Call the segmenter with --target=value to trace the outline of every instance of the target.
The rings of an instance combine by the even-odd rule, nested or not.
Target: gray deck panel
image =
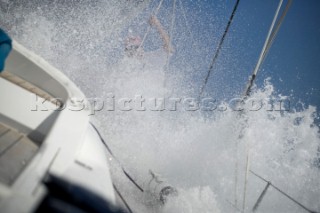
[[[5,126],[1,124],[0,125],[0,136],[1,138],[2,134],[6,132],[7,130],[8,132],[8,128]]]
[[[3,153],[3,152],[19,140],[22,136],[22,135],[17,132],[11,130],[7,132],[0,137],[0,157]]]
[[[12,184],[19,175],[31,160],[36,153],[39,147],[32,141],[29,138],[15,130],[0,124],[0,128],[0,132],[4,130],[5,134],[0,135],[0,182],[8,185]]]

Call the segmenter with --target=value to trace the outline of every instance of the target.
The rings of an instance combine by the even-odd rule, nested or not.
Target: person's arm
[[[171,53],[175,51],[170,43],[170,38],[168,34],[164,29],[162,25],[159,20],[158,20],[156,16],[151,16],[150,20],[150,24],[155,26],[159,33],[164,43],[164,48],[166,51]]]

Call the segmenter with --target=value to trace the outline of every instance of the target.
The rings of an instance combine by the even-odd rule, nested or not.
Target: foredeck
[[[0,182],[4,184],[10,185],[16,179],[26,166],[28,163],[36,153],[39,148],[37,144],[29,139],[27,136],[17,131],[17,130],[0,123]]]
[[[0,74],[0,98],[1,102],[0,107],[0,183],[8,186],[12,185],[36,154],[45,137],[56,117],[56,115],[51,111],[32,111],[31,104],[32,106],[32,95],[36,94],[25,86],[31,85],[30,83],[19,80],[19,82],[14,81],[13,75],[9,75],[10,79],[6,75]],[[53,103],[49,102],[45,105],[49,104],[51,108]]]

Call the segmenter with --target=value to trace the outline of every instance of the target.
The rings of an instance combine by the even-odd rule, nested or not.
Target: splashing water
[[[250,211],[267,183],[249,172],[247,188],[245,194],[246,159],[249,155],[250,169],[275,185],[299,202],[313,210],[320,211],[320,190],[319,149],[320,142],[318,126],[314,124],[316,108],[310,105],[299,111],[292,109],[286,111],[270,104],[270,100],[289,100],[276,93],[269,79],[262,88],[255,88],[251,98],[265,101],[265,105],[259,110],[246,109],[244,113],[232,110],[232,104],[223,103],[213,112],[205,112],[201,110],[188,111],[186,99],[192,95],[192,86],[182,69],[173,66],[169,74],[161,67],[151,69],[138,59],[125,57],[123,53],[123,30],[137,15],[146,6],[146,2],[134,5],[124,0],[89,3],[83,0],[82,4],[68,3],[30,3],[25,6],[21,3],[12,4],[2,1],[0,5],[7,5],[7,12],[0,15],[0,24],[5,27],[15,39],[49,61],[68,75],[86,94],[90,98],[99,98],[107,102],[124,98],[132,98],[133,110],[105,109],[96,112],[94,119],[117,157],[135,179],[145,187],[150,179],[149,168],[157,172],[167,179],[166,181],[178,189],[180,195],[169,199],[165,206],[147,206],[146,198],[143,194],[139,195],[137,191],[125,177],[115,162],[111,158],[110,162],[114,183],[118,185],[135,212],[202,212],[233,212],[242,211],[244,195],[246,196],[245,210]],[[259,207],[260,212],[301,212],[302,209],[271,187]],[[181,99],[176,110],[157,110],[154,104],[155,97],[161,102],[163,97],[172,108],[172,98]],[[144,99],[145,110],[134,105],[136,99]],[[164,88],[164,79],[169,76],[169,81]]]

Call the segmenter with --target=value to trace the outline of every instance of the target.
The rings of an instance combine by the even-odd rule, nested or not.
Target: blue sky
[[[316,0],[310,1],[294,0],[285,20],[271,49],[267,58],[262,66],[257,78],[257,84],[261,85],[266,77],[272,77],[271,81],[279,92],[285,95],[293,94],[294,101],[301,100],[307,104],[320,106],[320,26],[319,22],[320,18],[320,14],[318,10],[320,2]],[[257,60],[278,3],[278,1],[262,1],[249,0],[245,1],[241,1],[238,9],[238,13],[234,20],[229,37],[230,46],[235,47],[233,53],[238,60],[234,69],[234,73],[245,73],[252,70]],[[232,8],[231,4],[228,8]],[[228,54],[226,50],[224,54]]]
[[[301,100],[307,105],[311,104],[320,107],[320,25],[319,0],[293,0],[293,3],[284,21],[272,47],[258,74],[256,83],[260,86],[267,77],[271,77],[271,82],[281,95],[292,95],[293,102]],[[221,53],[217,60],[205,90],[206,95],[225,99],[237,97],[241,94],[257,61],[279,1],[275,0],[241,0],[229,32],[223,45]],[[220,39],[223,33],[236,0],[176,0],[175,21],[173,39],[176,51],[171,62],[171,67],[170,71],[172,75],[179,74],[185,77],[184,82],[192,86],[194,94],[198,93]],[[173,0],[165,0],[158,17],[166,30],[170,30]],[[143,14],[135,20],[131,27],[135,32],[143,36],[148,26],[147,22],[150,16],[150,8],[147,8]],[[161,47],[161,39],[153,28],[146,40],[146,50],[152,50]],[[160,0],[154,0],[150,7],[156,7]],[[183,11],[185,11],[186,17],[185,21]],[[284,6],[288,0],[284,0]],[[180,1],[184,9],[182,9]]]
[[[258,74],[256,82],[259,87],[267,77],[271,77],[271,82],[279,93],[283,95],[291,95],[294,105],[300,99],[307,105],[311,104],[320,107],[320,14],[318,10],[320,6],[320,0],[294,0],[274,43]],[[218,60],[217,60],[205,91],[207,95],[226,98],[230,98],[240,94],[243,90],[249,76],[257,61],[279,1],[275,0],[266,1],[260,0],[241,0],[240,4]],[[182,10],[179,0],[177,0],[176,11],[176,18],[173,37],[174,44],[178,50],[171,65],[180,68],[179,72],[186,72],[195,87],[199,86],[204,79],[215,50],[225,28],[234,5],[235,1],[219,0],[182,0],[186,12],[187,24],[184,19]],[[172,10],[172,1],[167,0],[164,4],[159,14],[160,19],[166,29],[170,29]],[[153,30],[148,37],[147,46],[159,46],[161,41]],[[188,71],[187,64],[192,65],[192,71]],[[141,20],[145,19],[149,14],[148,10],[146,14]],[[187,32],[189,27],[192,34]],[[145,30],[142,25],[141,32]],[[287,1],[283,3],[283,9]],[[182,70],[183,65],[186,70]]]

